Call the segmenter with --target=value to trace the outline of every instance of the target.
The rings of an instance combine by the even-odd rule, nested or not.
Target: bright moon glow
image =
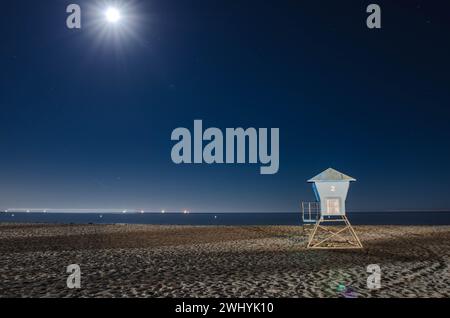
[[[121,16],[120,11],[115,8],[108,8],[105,14],[106,18],[108,22],[114,23],[118,22],[121,18]]]

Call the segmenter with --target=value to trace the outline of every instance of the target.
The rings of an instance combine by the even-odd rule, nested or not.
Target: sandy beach
[[[450,226],[360,226],[355,228],[365,247],[361,250],[305,250],[306,236],[302,236],[301,227],[289,226],[261,226],[229,227],[199,226],[113,225],[55,225],[33,224],[0,224],[0,297],[342,297],[337,288],[339,284],[352,287],[357,297],[450,297]],[[72,290],[66,287],[66,266],[79,263],[82,274],[82,289]],[[368,274],[365,267],[370,264],[378,264],[382,269],[381,289],[369,290],[366,285]]]

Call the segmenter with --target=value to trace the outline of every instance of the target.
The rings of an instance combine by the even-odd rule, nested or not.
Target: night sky
[[[298,211],[300,200],[313,200],[313,192],[306,180],[330,166],[357,179],[351,186],[346,207],[353,211],[371,211],[401,209],[450,209],[450,78],[450,6],[448,1],[318,1],[189,0],[116,1],[127,5],[126,26],[106,30],[93,23],[99,18],[96,8],[103,8],[108,1],[13,0],[0,2],[0,208],[120,208],[177,211],[187,209],[194,212],[259,212]],[[170,140],[172,130],[178,127],[193,129],[193,119],[202,119],[204,127],[251,127],[280,128],[280,171],[274,175],[259,175],[259,165],[174,165],[170,156],[174,142]],[[66,5],[77,2],[82,8],[82,30],[69,30],[66,26]],[[366,26],[366,6],[376,2],[382,7],[382,30],[369,30]]]

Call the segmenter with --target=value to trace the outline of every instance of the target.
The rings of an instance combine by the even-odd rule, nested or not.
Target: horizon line
[[[188,209],[182,210],[169,210],[161,209],[163,210],[143,209],[121,209],[113,208],[109,209],[101,208],[86,209],[76,208],[64,208],[60,209],[50,208],[8,208],[6,209],[0,209],[0,212],[5,213],[75,213],[73,214],[82,213],[100,213],[141,214],[145,213],[158,214],[178,214],[176,213],[185,214],[204,214],[208,213],[212,214],[217,213],[301,213],[301,210],[297,211],[193,211]],[[348,213],[374,213],[393,212],[397,213],[412,212],[450,212],[450,209],[427,209],[380,209],[372,210],[356,209],[345,211]]]

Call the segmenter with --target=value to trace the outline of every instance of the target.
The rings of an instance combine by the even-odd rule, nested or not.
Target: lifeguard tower
[[[307,181],[313,184],[313,188],[317,202],[302,202],[302,219],[304,226],[308,224],[314,224],[314,228],[309,236],[307,248],[312,249],[335,249],[362,248],[362,245],[357,235],[346,216],[345,203],[350,183],[357,180],[331,168],[330,168]]]

